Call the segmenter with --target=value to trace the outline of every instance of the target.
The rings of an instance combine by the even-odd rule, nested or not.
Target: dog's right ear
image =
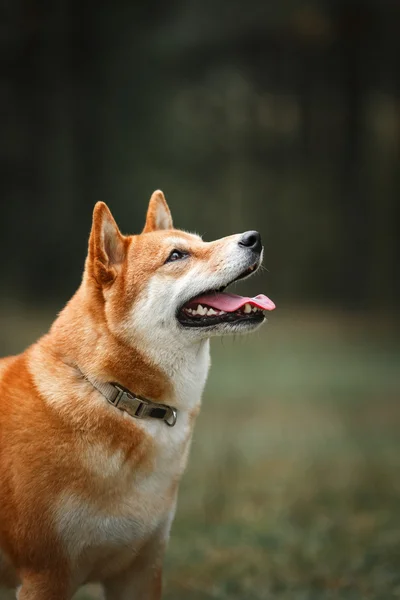
[[[156,190],[151,196],[147,213],[146,222],[143,231],[145,233],[160,230],[173,229],[173,224],[171,214],[164,195],[161,190]]]
[[[127,244],[127,238],[122,235],[111,213],[106,204],[102,202],[98,202],[95,206],[93,216],[92,228],[89,240],[89,246],[87,266],[90,275],[95,278],[98,284],[104,285],[111,284],[117,275],[119,265],[125,260]]]

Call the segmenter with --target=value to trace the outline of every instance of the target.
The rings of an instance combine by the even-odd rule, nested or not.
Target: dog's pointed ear
[[[146,221],[143,233],[159,230],[173,229],[173,224],[171,214],[164,195],[161,190],[156,190],[151,196],[147,213]]]
[[[126,237],[122,235],[111,213],[106,204],[102,202],[98,202],[95,206],[93,216],[92,228],[89,240],[88,263],[87,267],[90,273],[96,280],[100,284],[111,284],[117,275],[118,267],[124,261],[126,254]]]

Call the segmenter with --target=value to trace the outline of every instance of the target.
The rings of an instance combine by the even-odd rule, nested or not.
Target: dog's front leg
[[[148,562],[139,566],[135,561],[135,566],[130,570],[121,574],[120,577],[107,581],[104,585],[106,600],[160,600],[162,595],[162,568],[160,564],[155,565]]]
[[[105,581],[104,586],[106,600],[160,600],[162,595],[162,565],[172,519],[172,514],[170,519],[160,528],[142,548],[131,564],[129,568],[112,579]]]
[[[65,578],[61,577],[58,571],[50,572],[46,571],[36,572],[28,571],[21,575],[22,583],[17,592],[17,600],[69,600],[73,594],[70,590],[69,583]]]

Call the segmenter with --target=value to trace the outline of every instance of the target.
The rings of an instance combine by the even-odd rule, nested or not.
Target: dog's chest
[[[159,530],[167,533],[175,508],[177,484],[185,467],[191,436],[190,418],[186,418],[173,429],[160,422],[147,424],[152,431],[156,446],[152,449],[152,460],[148,467],[136,470],[128,463],[121,451],[110,453],[100,444],[90,447],[82,458],[89,476],[86,494],[64,493],[60,499],[56,511],[56,527],[68,556],[79,572],[78,577],[87,580],[107,571],[112,572],[132,560],[141,546]]]

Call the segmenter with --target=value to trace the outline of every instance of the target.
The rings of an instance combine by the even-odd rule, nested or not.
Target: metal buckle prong
[[[121,388],[117,385],[114,385],[115,388],[118,392],[116,396],[113,400],[109,399],[109,402],[116,407],[117,407],[122,397],[126,392]]]

